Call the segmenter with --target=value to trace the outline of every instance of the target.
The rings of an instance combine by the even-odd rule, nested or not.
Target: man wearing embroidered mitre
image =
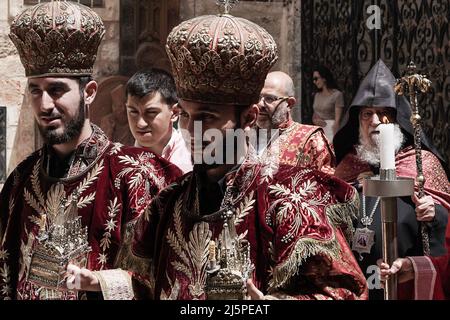
[[[97,14],[87,7],[72,2],[53,1],[28,8],[17,16],[12,23],[10,36],[18,50],[28,78],[27,90],[38,128],[45,142],[43,147],[31,155],[18,166],[9,177],[0,195],[0,299],[69,299],[86,298],[85,294],[67,290],[64,279],[66,268],[59,263],[75,260],[86,264],[89,269],[104,270],[111,268],[116,258],[119,246],[131,221],[142,213],[156,194],[181,174],[179,169],[155,155],[142,149],[111,143],[102,131],[89,121],[88,110],[96,94],[97,84],[91,77],[98,46],[105,32],[104,26]],[[100,295],[87,295],[93,298]]]
[[[361,183],[362,179],[379,173],[380,160],[379,141],[379,126],[384,117],[394,125],[393,143],[396,150],[395,162],[396,176],[416,178],[416,165],[413,135],[413,128],[410,122],[411,112],[410,106],[405,97],[396,95],[394,91],[395,78],[383,61],[379,60],[372,68],[363,80],[351,105],[345,114],[342,125],[333,140],[337,159],[336,176],[354,185],[359,189],[361,198],[361,212],[357,222],[358,224],[352,244],[352,249],[360,255],[360,267],[369,277],[372,273],[368,269],[376,265],[376,261],[382,256],[382,244],[380,202],[377,198],[362,196]],[[443,168],[439,154],[422,134],[422,157],[425,180],[425,196],[419,200],[417,196],[398,198],[398,253],[401,258],[407,255],[423,255],[423,250],[418,221],[426,222],[429,229],[431,256],[445,255],[445,233],[450,203],[450,187],[446,173]],[[374,289],[369,291],[370,299],[383,299],[382,289]],[[357,241],[363,238],[373,239],[364,245]]]
[[[257,122],[259,140],[258,149],[260,154],[269,153],[277,153],[279,157],[279,162],[293,166],[297,165],[321,171],[330,174],[334,173],[335,159],[334,152],[321,127],[302,124],[293,121],[291,114],[291,110],[296,103],[294,83],[291,77],[286,73],[279,71],[269,72],[266,79],[257,104],[259,111]]]
[[[132,246],[121,258],[120,269],[93,272],[69,268],[68,284],[89,290],[102,290],[105,299],[153,298],[158,299],[217,299],[238,298],[247,285],[247,295],[254,299],[274,298],[295,299],[364,299],[367,295],[366,282],[347,244],[342,230],[350,231],[351,215],[357,211],[357,193],[349,185],[324,173],[310,169],[280,165],[276,172],[271,169],[270,163],[261,163],[251,145],[247,145],[245,135],[255,124],[258,114],[257,102],[268,71],[277,59],[277,48],[272,36],[259,26],[247,20],[224,14],[197,17],[182,23],[173,29],[167,40],[167,52],[170,59],[179,97],[180,114],[191,137],[191,150],[195,163],[193,171],[162,192],[151,204],[147,215],[142,215],[137,222]]]

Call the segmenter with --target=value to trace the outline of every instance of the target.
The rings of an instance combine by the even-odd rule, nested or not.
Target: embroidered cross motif
[[[218,6],[223,7],[224,13],[225,14],[229,14],[230,10],[240,1],[238,0],[217,0],[216,2]]]

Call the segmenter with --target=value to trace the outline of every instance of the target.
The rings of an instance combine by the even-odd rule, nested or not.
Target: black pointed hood
[[[370,70],[359,86],[357,93],[350,106],[347,110],[342,120],[340,128],[334,137],[333,142],[336,155],[337,165],[343,159],[346,154],[352,150],[354,145],[358,144],[359,136],[359,112],[360,108],[365,106],[378,107],[389,107],[395,110],[396,114],[396,120],[405,135],[406,141],[406,145],[413,143],[413,128],[410,119],[412,113],[408,100],[403,96],[397,95],[394,91],[395,78],[384,62],[380,59]],[[422,132],[421,140],[424,147],[432,152],[442,161],[443,159]]]
[[[393,89],[396,79],[382,60],[379,60],[371,69],[363,80],[358,89],[357,93],[352,102],[351,106],[371,106],[390,107],[396,109],[396,95]]]

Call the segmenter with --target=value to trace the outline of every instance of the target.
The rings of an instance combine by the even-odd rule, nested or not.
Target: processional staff
[[[424,188],[425,178],[423,175],[421,145],[421,129],[420,122],[421,118],[419,114],[418,99],[418,92],[427,93],[431,86],[431,81],[424,75],[417,74],[415,64],[411,61],[407,68],[406,76],[398,79],[394,87],[395,92],[399,95],[409,95],[410,104],[412,109],[412,115],[410,120],[414,129],[414,140],[417,172],[416,179],[418,187],[418,197],[421,198],[424,196]],[[429,236],[427,227],[425,223],[420,223],[423,248],[424,255],[429,255],[430,253]]]
[[[414,192],[414,178],[396,177],[395,158],[394,146],[392,142],[393,126],[392,124],[383,123],[379,125],[380,135],[380,175],[373,177],[364,179],[363,184],[363,192],[365,196],[380,197],[381,201],[382,245],[383,260],[390,265],[398,258],[397,211],[397,197],[411,196]],[[397,81],[394,88],[396,93],[400,95],[405,93],[409,94],[413,114],[411,118],[414,128],[414,134],[417,168],[417,180],[419,187],[419,197],[423,196],[423,189],[424,179],[422,171],[420,133],[420,117],[418,113],[417,100],[417,92],[427,92],[431,82],[422,75],[415,74],[415,66],[411,63],[408,67],[408,75]],[[398,298],[397,289],[398,280],[396,275],[392,275],[385,283],[384,294],[385,300],[395,300]],[[428,234],[425,226],[420,224],[422,235],[424,253],[429,255],[429,247]]]

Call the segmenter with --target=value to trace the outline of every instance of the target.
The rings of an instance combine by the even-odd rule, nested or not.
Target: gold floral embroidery
[[[279,151],[280,138],[278,138],[270,144],[259,158],[259,162],[261,166],[261,183],[265,183],[269,182],[278,171],[279,169],[280,153],[279,155],[280,149]]]
[[[45,203],[45,210],[41,213],[46,213],[50,225],[54,223],[60,212],[61,200],[65,198],[66,195],[63,184],[57,183],[50,187],[50,189],[47,194],[47,199]]]
[[[3,282],[0,289],[0,293],[3,295],[5,300],[6,300],[10,299],[11,290],[10,283],[10,274],[9,267],[6,261],[9,255],[8,251],[5,249],[0,249],[0,262],[4,262],[2,267],[0,269],[0,278]]]
[[[15,206],[15,200],[12,194],[10,196],[8,207],[9,205],[8,211],[9,209],[9,213],[7,221],[6,227],[3,234],[1,233],[1,229],[0,229],[0,233],[1,245],[3,246],[6,240],[6,236],[10,221],[11,221],[11,217],[13,216],[13,210]],[[0,228],[1,228],[2,227],[0,222]]]
[[[30,265],[31,263],[31,254],[32,248],[35,238],[35,237],[33,233],[29,234],[27,230],[26,225],[24,225],[25,235],[25,239],[27,239],[27,240],[26,244],[22,239],[20,250],[21,254],[20,259],[20,263],[19,278],[20,280],[23,276],[23,275],[27,273]]]
[[[59,213],[61,202],[61,200],[67,197],[63,184],[59,183],[52,185],[46,195],[46,201],[41,189],[39,176],[40,160],[38,160],[35,165],[31,177],[32,190],[36,196],[35,198],[25,187],[24,194],[25,201],[39,214],[46,213],[50,223],[52,223]],[[103,164],[103,159],[100,162],[96,164],[74,191],[77,195],[81,195],[85,191],[97,180],[104,167]],[[79,198],[77,202],[77,208],[83,208],[90,204],[95,198],[95,191],[88,195]],[[65,210],[67,210],[72,198],[72,193],[67,200]]]
[[[279,136],[273,143],[273,147],[271,148],[271,152],[273,152],[273,149],[276,148],[276,156],[278,157],[277,161],[283,163],[281,164],[286,164],[295,166],[297,160],[293,157],[296,152],[302,150],[300,143],[292,143],[296,141],[296,136],[298,127],[295,123],[289,127],[285,130],[281,132]],[[294,154],[289,154],[290,152],[294,152]]]
[[[193,298],[197,299],[203,294],[206,281],[206,266],[208,255],[208,245],[212,235],[208,223],[204,222],[195,224],[192,230],[189,234],[189,242],[183,235],[181,217],[182,197],[180,197],[175,204],[174,211],[175,209],[174,221],[175,229],[175,233],[169,229],[167,236],[167,240],[170,246],[179,258],[179,260],[172,261],[172,265],[174,269],[186,275],[189,279],[189,291]]]
[[[269,185],[269,193],[275,196],[277,200],[273,201],[268,210],[269,215],[273,214],[277,209],[276,216],[276,221],[279,226],[290,217],[294,218],[286,234],[281,241],[288,242],[294,238],[302,224],[304,215],[311,216],[317,223],[320,219],[320,218],[317,212],[317,207],[326,204],[330,194],[328,192],[320,198],[316,198],[317,190],[317,182],[309,180],[300,182],[307,171],[300,173],[291,178],[291,184],[286,186],[281,184]]]
[[[40,214],[43,210],[43,209],[40,205],[35,199],[32,195],[33,194],[29,193],[27,189],[25,188],[24,192],[24,196],[25,200],[34,210]]]
[[[33,169],[31,177],[32,188],[38,199],[41,204],[45,203],[43,194],[40,187],[39,180],[39,172],[41,164],[41,159],[39,159],[36,163]]]
[[[95,198],[95,192],[92,192],[92,193],[85,197],[81,197],[78,201],[77,206],[79,209],[88,206]]]
[[[8,250],[2,249],[0,249],[0,261],[5,260],[8,258],[9,254],[7,251]]]
[[[63,183],[56,183],[51,186],[45,197],[40,186],[40,177],[39,172],[41,163],[39,159],[35,165],[32,172],[31,179],[32,191],[34,195],[25,188],[24,191],[24,198],[27,204],[35,210],[38,215],[32,215],[28,216],[29,221],[35,225],[41,226],[40,215],[45,213],[49,225],[56,223],[62,223],[58,219],[63,219],[70,209],[70,205],[73,196],[79,196],[89,188],[98,178],[104,167],[103,160],[96,164],[79,185],[76,187],[74,192],[67,197]],[[30,257],[31,249],[35,236],[33,232],[26,232],[26,243],[22,240],[21,249],[21,266],[20,275],[26,273],[30,263]],[[77,208],[83,208],[94,202],[96,192],[95,191],[85,196],[82,196],[77,199]],[[61,205],[64,205],[64,215],[61,214]],[[23,230],[28,230],[25,225]],[[104,240],[106,245],[108,240]],[[102,260],[106,261],[106,257]]]
[[[10,299],[11,291],[12,291],[10,285],[10,273],[9,268],[7,263],[5,263],[4,262],[3,267],[0,268],[0,276],[3,280],[3,282],[0,293],[3,295],[5,300],[9,300]]]
[[[336,238],[334,226],[338,227],[347,224],[350,231],[351,219],[350,217],[355,215],[358,209],[358,196],[355,191],[352,196],[345,202],[326,206],[326,223],[332,227],[332,233],[329,239],[318,240],[309,238],[301,238],[297,240],[292,251],[287,259],[282,263],[273,267],[272,278],[269,284],[271,290],[283,287],[298,271],[298,267],[309,257],[317,255],[322,255],[334,259],[340,259],[341,248]],[[318,205],[325,206],[329,201],[330,196],[328,192],[323,196],[324,203],[312,202],[313,206]],[[311,204],[310,199],[307,204]]]
[[[34,216],[28,216],[28,218],[32,224],[33,224],[40,227],[41,226],[41,222],[42,222],[40,218],[41,217],[36,216],[32,215]]]
[[[170,294],[163,290],[161,292],[160,299],[163,300],[176,300],[178,296],[180,288],[180,284],[178,280],[179,279],[175,279],[175,283],[173,285],[166,271],[166,276],[167,276],[170,289]]]
[[[251,191],[243,200],[240,204],[238,208],[236,210],[235,217],[235,225],[238,226],[244,219],[244,217],[248,215],[253,207],[254,202],[255,204],[255,199],[253,199],[254,193],[254,191]]]
[[[98,260],[101,265],[101,270],[107,262],[108,258],[107,251],[110,248],[112,232],[114,232],[117,227],[116,217],[120,210],[121,205],[118,200],[116,196],[114,199],[109,201],[108,210],[108,216],[109,220],[105,224],[105,231],[102,238],[100,242],[100,246],[102,251],[99,255]]]
[[[268,271],[269,275],[269,279],[272,279],[273,277],[274,268],[276,256],[275,258],[275,250],[273,241],[269,240],[268,245],[268,252],[270,260],[269,261],[269,269]]]
[[[296,174],[287,185],[277,184],[269,187],[269,193],[273,195],[277,198],[269,207],[268,214],[274,215],[277,225],[284,225],[288,224],[289,229],[281,241],[287,243],[297,238],[287,259],[277,265],[274,266],[271,272],[272,277],[269,283],[269,291],[280,288],[296,275],[299,268],[308,257],[319,255],[323,255],[335,259],[339,256],[340,250],[340,246],[337,241],[334,229],[333,229],[330,237],[326,239],[318,240],[307,237],[296,237],[305,217],[311,218],[318,223],[321,219],[319,212],[319,208],[323,207],[325,209],[330,200],[330,194],[328,191],[318,199],[319,190],[316,182],[305,179],[304,175],[311,170],[304,170],[306,171]],[[336,213],[337,208],[333,208],[325,217],[327,224],[331,226],[330,216]]]
[[[104,168],[104,160],[102,159],[103,160],[99,161],[87,175],[83,180],[74,193],[80,195],[92,185],[98,178],[98,177]],[[95,191],[90,194],[84,197],[79,198],[77,203],[77,207],[80,208],[86,207],[88,205],[95,199]],[[71,199],[71,197],[69,197],[68,203],[70,203]]]
[[[112,146],[111,150],[109,151],[109,155],[114,155],[121,151],[121,150],[124,145],[120,143],[113,143]]]
[[[150,178],[154,184],[161,188],[165,185],[165,180],[163,177],[159,177],[154,173],[157,171],[154,166],[150,160],[154,158],[154,154],[146,152],[142,152],[136,159],[128,155],[119,156],[120,161],[119,162],[126,165],[121,171],[118,175],[118,179],[128,174],[132,174],[130,180],[128,183],[131,189],[132,190],[136,190],[141,183],[146,179]]]

